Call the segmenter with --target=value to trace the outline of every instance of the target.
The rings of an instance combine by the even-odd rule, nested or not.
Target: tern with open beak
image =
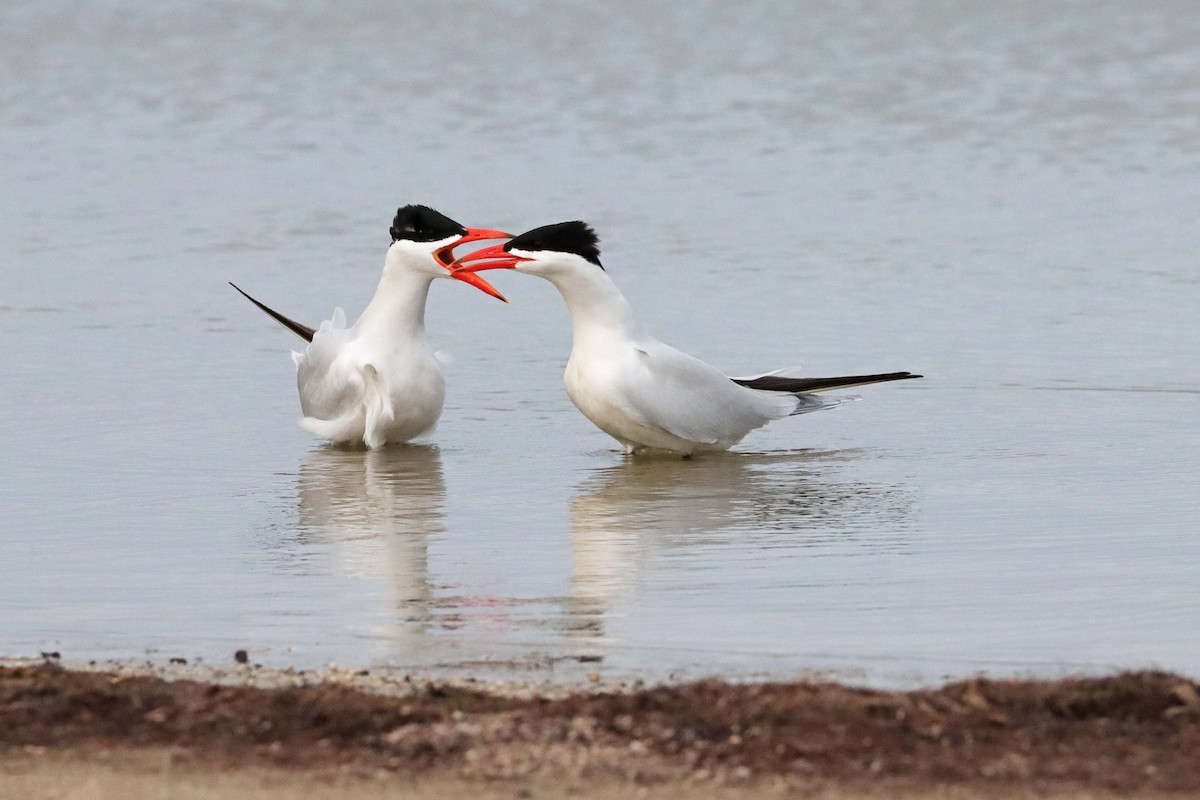
[[[854,386],[922,377],[906,372],[821,378],[796,377],[791,369],[745,378],[730,378],[710,365],[653,338],[641,326],[624,296],[601,265],[597,236],[585,222],[571,221],[532,229],[504,243],[482,248],[455,261],[454,274],[504,268],[542,277],[555,285],[567,305],[573,325],[573,343],[564,378],[568,397],[586,418],[623,445],[627,453],[665,450],[688,456],[696,452],[726,450],[750,432],[778,418],[826,409],[852,398],[822,398],[815,393]]]
[[[309,343],[305,351],[292,353],[297,369],[297,383],[303,417],[301,427],[336,444],[363,444],[371,448],[408,441],[431,430],[441,415],[446,391],[438,360],[425,338],[425,307],[430,286],[434,279],[455,277],[503,301],[503,296],[490,284],[469,272],[451,273],[454,247],[472,241],[511,238],[511,234],[495,230],[468,228],[427,206],[409,205],[398,209],[390,230],[392,242],[388,250],[381,279],[374,296],[355,324],[348,327],[341,307],[316,330],[296,322],[263,305],[234,285],[244,296],[285,327]]]

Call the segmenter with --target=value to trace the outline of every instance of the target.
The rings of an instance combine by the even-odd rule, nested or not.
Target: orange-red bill
[[[466,233],[456,244],[456,246],[462,244],[475,241],[490,239],[511,239],[515,235],[502,231],[489,229],[475,228],[467,228]]]
[[[484,279],[470,272],[460,271],[451,271],[451,277],[469,284],[489,295],[507,303],[507,300],[497,289]]]
[[[477,228],[467,228],[466,233],[450,246],[442,248],[435,252],[435,259],[450,272],[452,277],[467,283],[489,295],[507,303],[506,299],[498,290],[485,280],[471,273],[456,274],[453,268],[454,264],[454,256],[453,249],[459,245],[475,241],[490,239],[512,239],[512,234],[497,230]]]
[[[451,265],[452,273],[456,276],[460,273],[472,274],[479,271],[504,268],[515,268],[518,263],[529,259],[514,255],[504,250],[504,245],[498,244],[477,250],[458,259]],[[468,262],[484,262],[467,266],[463,266]]]

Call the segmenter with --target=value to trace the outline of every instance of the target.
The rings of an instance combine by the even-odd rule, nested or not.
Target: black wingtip
[[[750,379],[733,379],[735,383],[753,389],[791,393],[805,393],[837,388],[847,388],[874,383],[921,378],[925,376],[908,372],[889,373],[821,378],[789,378],[777,376],[766,376]]]
[[[266,306],[248,294],[230,281],[229,285],[264,312],[288,329],[304,340],[311,343],[315,334],[316,330],[288,318]]]

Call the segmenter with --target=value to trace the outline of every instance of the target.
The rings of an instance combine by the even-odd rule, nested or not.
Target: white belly
[[[301,423],[306,430],[336,443],[365,444],[371,447],[408,441],[432,430],[441,415],[445,393],[444,380],[432,352],[369,353],[349,342],[329,358],[321,358],[322,353],[307,353],[298,361],[297,384],[304,418]]]
[[[647,449],[664,450],[688,454],[702,448],[697,443],[686,440],[649,425],[632,410],[627,399],[622,397],[618,388],[621,384],[614,370],[620,369],[620,361],[592,361],[590,367],[580,367],[589,361],[573,354],[567,365],[564,382],[568,396],[579,411],[598,428],[621,443],[628,453]],[[610,369],[595,366],[607,363]]]

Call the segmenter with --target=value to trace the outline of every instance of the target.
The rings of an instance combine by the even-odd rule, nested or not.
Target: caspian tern
[[[560,291],[571,316],[574,342],[564,375],[567,395],[585,417],[624,446],[626,452],[669,451],[689,456],[696,452],[725,450],[742,440],[747,434],[773,420],[832,407],[853,398],[819,398],[814,393],[853,386],[922,377],[908,372],[821,378],[796,378],[793,368],[745,378],[730,378],[710,365],[652,338],[636,319],[630,305],[601,265],[597,236],[585,222],[571,221],[532,229],[504,243],[483,248],[456,261],[454,274],[501,268],[513,269],[549,280]]]
[[[302,413],[301,427],[339,445],[363,443],[370,448],[407,441],[430,431],[441,415],[444,401],[444,381],[435,353],[425,339],[424,318],[429,287],[434,279],[455,277],[499,299],[505,298],[489,283],[469,273],[451,274],[454,247],[471,241],[511,238],[511,234],[496,230],[468,228],[432,209],[418,204],[399,208],[390,229],[392,239],[376,293],[354,325],[348,328],[341,307],[316,330],[289,319],[259,302],[234,285],[235,289],[277,321],[310,344],[303,352],[293,352]]]

